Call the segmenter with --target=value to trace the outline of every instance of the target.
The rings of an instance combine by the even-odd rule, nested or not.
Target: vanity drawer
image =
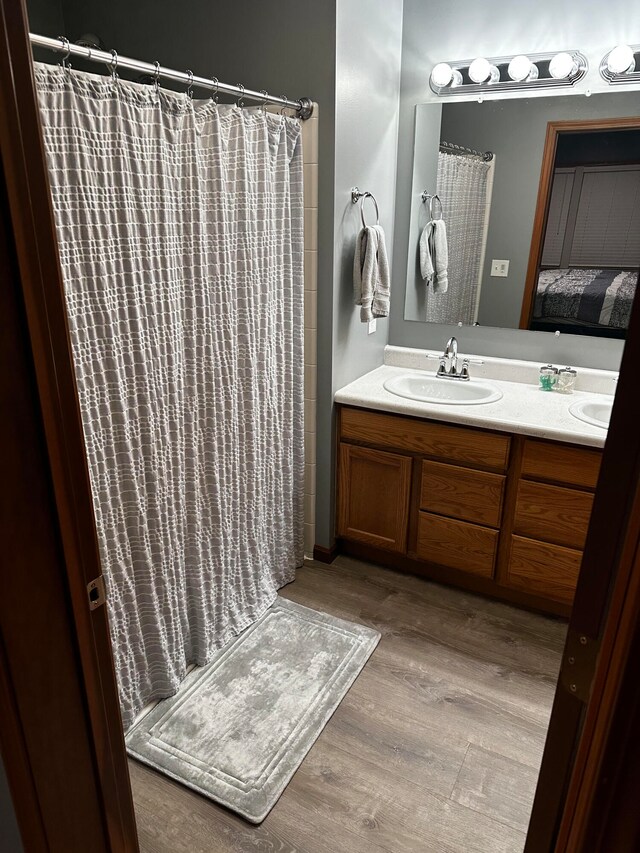
[[[590,488],[595,488],[601,463],[601,451],[589,448],[575,447],[535,440],[527,439],[524,444],[521,473],[523,477],[528,477]]]
[[[418,524],[417,557],[444,566],[489,578],[493,577],[498,538],[498,531],[465,522],[445,518],[420,511]]]
[[[579,573],[582,556],[581,551],[537,541],[513,535],[507,576],[509,585],[527,592],[560,601],[570,603],[573,599]]]
[[[345,407],[341,409],[340,424],[341,439],[359,441],[374,445],[406,450],[455,462],[503,471],[507,468],[510,440],[508,435],[454,426],[396,415],[389,415],[376,412]]]
[[[430,512],[480,524],[498,527],[500,523],[505,479],[503,475],[496,474],[430,461],[423,461],[422,468],[420,508]]]
[[[520,480],[518,490],[515,514],[514,532],[531,538],[579,549],[584,547],[585,540],[593,503],[593,495],[587,492]]]

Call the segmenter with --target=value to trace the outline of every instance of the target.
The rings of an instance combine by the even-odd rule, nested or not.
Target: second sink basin
[[[473,379],[466,381],[438,378],[432,375],[416,373],[409,373],[387,379],[382,385],[387,391],[402,397],[428,403],[470,405],[491,403],[500,399],[503,395],[499,389],[486,381]]]
[[[590,424],[606,429],[608,428],[612,409],[612,400],[605,400],[601,401],[588,399],[583,399],[572,404],[569,408],[570,413],[576,418]]]

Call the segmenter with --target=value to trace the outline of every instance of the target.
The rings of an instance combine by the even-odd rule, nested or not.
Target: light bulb
[[[510,78],[515,81],[520,82],[537,79],[538,75],[538,67],[525,55],[517,55],[510,60],[508,67],[508,73]]]
[[[549,64],[549,74],[555,79],[565,79],[575,74],[578,68],[577,62],[572,55],[566,52],[562,52],[555,55],[551,60]]]
[[[474,60],[469,67],[468,72],[470,79],[476,83],[481,83],[488,82],[493,83],[498,81],[500,76],[499,70],[486,59],[481,57]]]
[[[618,45],[608,54],[607,61],[607,68],[613,74],[621,74],[631,72],[635,70],[635,56],[631,47],[627,45]]]
[[[447,63],[438,63],[433,69],[431,73],[431,81],[434,86],[438,88],[444,88],[448,86],[455,87],[461,85],[463,81],[462,74],[458,69],[454,69]]]
[[[431,73],[431,80],[436,87],[445,87],[449,85],[452,79],[453,73],[452,67],[447,63],[442,62],[435,65]]]

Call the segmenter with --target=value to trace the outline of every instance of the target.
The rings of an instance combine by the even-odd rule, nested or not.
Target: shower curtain
[[[430,322],[474,324],[477,320],[482,271],[484,261],[490,199],[488,178],[492,171],[493,163],[488,163],[478,158],[440,152],[438,156],[437,193],[441,201],[447,229],[448,251],[448,289],[445,293],[428,290],[425,319]]]
[[[125,730],[148,701],[174,694],[190,663],[205,664],[212,654],[266,610],[303,560],[303,286],[302,159],[299,121],[253,109],[191,101],[189,96],[58,67],[37,65],[36,76],[64,280],[70,330]]]

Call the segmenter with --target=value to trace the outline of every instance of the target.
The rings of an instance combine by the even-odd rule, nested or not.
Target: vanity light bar
[[[587,56],[576,50],[490,58],[479,57],[475,59],[448,63],[438,63],[430,74],[430,89],[439,96],[457,96],[473,94],[572,86],[584,77],[588,68]]]
[[[640,84],[640,45],[617,45],[604,56],[600,65],[600,74],[610,85],[629,84]]]

